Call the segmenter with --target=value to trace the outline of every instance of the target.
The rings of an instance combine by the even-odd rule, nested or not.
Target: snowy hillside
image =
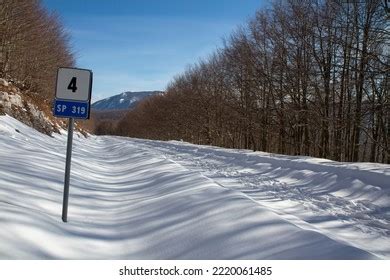
[[[29,126],[49,135],[54,132],[59,132],[60,127],[64,127],[61,119],[52,117],[51,102],[38,94],[27,90],[22,90],[17,86],[24,86],[20,82],[10,81],[0,78],[0,115],[3,115],[7,114],[19,120]]]
[[[8,116],[0,116],[0,258],[5,259],[178,259],[355,259],[390,258],[390,166],[377,164],[344,164],[321,159],[283,156],[264,153],[199,146],[178,142],[163,142],[115,137],[75,136],[74,143],[68,224],[62,223],[61,215],[66,136],[57,135],[53,138],[38,132]]]
[[[162,94],[162,91],[147,91],[143,92],[126,92],[98,101],[92,104],[92,108],[95,110],[116,110],[131,109],[136,107],[138,103],[146,98],[156,95]]]

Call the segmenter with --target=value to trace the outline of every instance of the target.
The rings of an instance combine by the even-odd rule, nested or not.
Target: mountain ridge
[[[134,109],[138,104],[140,102],[145,99],[156,95],[160,95],[164,93],[163,91],[141,91],[137,92],[127,91],[122,93],[97,101],[92,104],[92,109],[98,111],[121,110],[130,109]]]

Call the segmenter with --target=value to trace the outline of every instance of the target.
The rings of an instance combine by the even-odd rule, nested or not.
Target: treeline
[[[73,55],[70,49],[68,36],[60,22],[57,15],[48,13],[41,4],[41,0],[0,0],[0,77],[10,80],[15,80],[19,85],[48,97],[53,95],[57,70],[58,66],[70,66],[74,65],[74,60]]]
[[[274,1],[270,8],[258,11],[254,17],[225,40],[224,46],[208,58],[197,63],[171,82],[165,95],[152,98],[127,115],[119,124],[116,133],[121,135],[162,140],[179,139],[195,143],[235,148],[241,148],[295,155],[306,155],[342,161],[365,161],[390,163],[390,101],[389,86],[390,46],[389,22],[382,0],[360,1],[300,1]]]

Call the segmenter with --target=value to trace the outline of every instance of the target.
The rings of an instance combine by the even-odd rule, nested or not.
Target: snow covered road
[[[389,165],[357,164],[349,165],[318,159],[281,156],[192,145],[178,142],[162,142],[114,137],[76,137],[74,143],[68,224],[61,223],[61,214],[65,149],[66,141],[65,136],[50,137],[43,135],[7,116],[0,116],[0,258],[5,259],[215,259],[355,259],[390,258],[389,215]]]
[[[390,166],[381,164],[367,163],[340,163],[318,158],[286,156],[245,150],[237,150],[195,145],[173,141],[167,142],[135,140],[145,149],[153,150],[165,157],[192,170],[196,170],[224,187],[242,192],[255,201],[279,214],[284,218],[303,228],[319,231],[334,239],[344,241],[386,258],[390,258]]]

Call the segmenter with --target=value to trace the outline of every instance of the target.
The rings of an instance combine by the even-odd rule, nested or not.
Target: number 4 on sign
[[[67,88],[67,89],[72,90],[73,93],[77,91],[77,85],[76,87],[77,79],[76,77],[72,77],[72,78]]]

